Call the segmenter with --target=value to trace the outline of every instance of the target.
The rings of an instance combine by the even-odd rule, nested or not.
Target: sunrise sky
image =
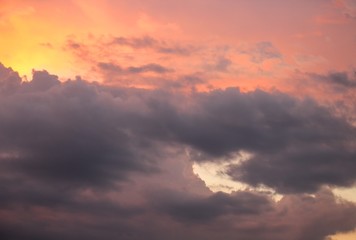
[[[185,239],[198,240],[352,240],[356,237],[356,0],[348,0],[129,0],[0,0],[0,238],[7,240],[35,239],[40,240],[97,240]]]

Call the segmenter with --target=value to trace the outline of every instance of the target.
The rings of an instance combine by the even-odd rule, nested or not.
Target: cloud
[[[113,63],[111,63],[99,62],[97,65],[99,68],[105,71],[115,72],[115,73],[119,74],[123,72],[124,71],[121,66],[117,65]]]
[[[21,79],[18,73],[13,71],[11,68],[7,68],[2,64],[0,62],[0,90],[1,94],[5,94],[12,93],[20,86],[22,80]]]
[[[264,207],[267,200],[252,193],[238,193],[234,196],[218,193],[208,198],[192,202],[173,199],[164,206],[158,209],[153,205],[144,205],[144,211],[140,210],[129,214],[116,211],[112,211],[109,204],[101,206],[100,202],[93,205],[86,205],[84,199],[80,199],[85,204],[68,212],[60,208],[56,211],[46,211],[53,216],[47,217],[39,210],[27,210],[27,216],[20,212],[15,212],[21,217],[15,224],[11,221],[0,220],[0,233],[10,239],[21,239],[25,237],[29,239],[45,239],[54,240],[63,238],[70,239],[96,239],[100,237],[111,240],[119,237],[123,239],[165,239],[169,236],[173,239],[213,239],[224,237],[229,240],[240,238],[245,239],[270,240],[274,239],[311,240],[322,240],[327,236],[336,232],[351,230],[355,225],[355,217],[356,209],[354,205],[346,202],[337,203],[332,195],[327,192],[320,192],[315,197],[301,196],[287,196],[277,204],[268,206],[267,212]],[[248,210],[254,203],[262,208]],[[161,202],[160,195],[156,195],[155,200]]]
[[[271,203],[266,196],[251,192],[236,192],[231,195],[222,192],[216,193],[208,197],[194,196],[189,196],[185,193],[181,193],[168,191],[164,191],[159,193],[155,192],[155,196],[154,198],[157,202],[157,196],[159,196],[159,202],[156,207],[158,211],[165,213],[177,220],[186,223],[204,223],[212,221],[221,216],[232,215],[236,215],[240,216],[247,215],[258,215],[272,208]]]
[[[49,74],[47,71],[43,70],[44,71],[33,71],[33,76],[32,81],[27,84],[28,88],[32,91],[45,91],[55,86],[60,84],[60,81],[58,80],[58,76]]]
[[[254,186],[266,185],[282,193],[295,192],[314,192],[324,185],[337,186],[351,186],[356,180],[352,171],[356,154],[354,146],[356,129],[346,120],[336,116],[328,109],[320,105],[312,99],[299,100],[279,92],[268,93],[261,90],[245,93],[241,92],[233,88],[225,90],[217,90],[206,93],[196,93],[190,98],[182,100],[172,94],[167,101],[165,93],[158,97],[151,94],[150,99],[146,101],[151,111],[142,120],[135,130],[153,135],[150,137],[174,143],[178,142],[200,152],[200,156],[192,159],[196,161],[218,161],[232,158],[241,151],[252,153],[252,158],[238,165],[232,165],[228,172],[235,180],[244,182]],[[178,107],[182,102],[189,103],[189,108]]]
[[[131,66],[125,69],[124,69],[120,66],[113,63],[109,63],[101,62],[99,64],[98,62],[98,67],[102,70],[110,72],[113,72],[117,74],[138,74],[142,73],[151,72],[159,74],[163,74],[169,72],[173,71],[158,64],[153,63],[147,64],[140,66],[137,67]]]
[[[23,83],[15,72],[2,66],[0,70],[0,86],[11,86],[12,91],[0,94],[0,234],[9,239],[89,239],[174,239],[228,239],[281,240],[286,238],[294,240],[321,240],[335,232],[352,230],[356,225],[356,205],[336,198],[324,185],[346,186],[355,181],[354,170],[355,149],[354,144],[355,128],[342,118],[335,116],[331,110],[310,99],[301,100],[279,92],[267,92],[260,90],[242,92],[235,88],[205,92],[181,92],[170,89],[157,89],[149,90],[106,86],[81,80],[58,81],[58,77],[45,71],[34,71],[32,81]],[[280,202],[274,202],[267,193],[245,190],[229,194],[208,192],[191,172],[192,161],[229,161],[240,151],[248,151],[252,157],[238,165],[231,165],[228,173],[237,180],[253,185],[263,184],[287,194]],[[187,149],[192,153],[189,158],[186,153]],[[314,192],[314,197],[304,194]]]
[[[348,73],[342,72],[334,72],[336,73],[331,73],[329,76],[331,82],[338,85],[342,85],[346,87],[352,87],[352,88],[356,87],[356,79],[352,79],[346,74]]]
[[[342,201],[340,202],[334,197],[330,191],[326,190],[322,190],[313,197],[304,195],[292,195],[285,197],[278,203],[277,207],[279,215],[277,215],[283,219],[288,219],[286,223],[285,227],[289,226],[293,229],[289,229],[295,234],[287,238],[299,240],[322,240],[326,239],[326,236],[331,235],[338,231],[347,231],[347,229],[352,229],[356,218],[351,215],[355,213],[354,204]],[[340,223],[340,217],[344,219]],[[345,213],[349,211],[350,215]]]
[[[311,78],[316,80],[322,82],[329,84],[336,88],[356,88],[356,77],[355,79],[356,74],[354,73],[355,76],[353,78],[346,72],[332,72],[326,75],[310,74],[309,74]]]
[[[95,87],[81,81],[71,81],[61,84],[57,81],[57,77],[44,72],[34,72],[34,79],[29,83],[24,83],[15,95],[7,97],[2,97],[3,104],[0,111],[1,120],[0,127],[1,137],[0,137],[2,157],[2,172],[13,171],[40,181],[47,182],[57,185],[74,188],[84,186],[100,186],[124,179],[127,171],[150,171],[149,157],[145,157],[145,161],[138,161],[140,153],[135,146],[141,141],[128,137],[128,133],[122,128],[120,114],[116,109],[121,107],[116,100],[99,91]]]
[[[142,37],[116,37],[112,42],[112,44],[114,44],[122,46],[128,46],[134,49],[150,49],[163,54],[185,55],[190,55],[193,51],[194,50],[192,46],[189,46],[185,47],[175,44],[170,44],[164,41],[161,41],[156,39],[149,36],[144,36]]]
[[[193,158],[194,161],[219,161],[223,159],[230,159],[241,151],[251,153],[252,157],[247,161],[237,165],[231,165],[228,172],[234,179],[254,186],[266,185],[282,193],[297,192],[314,192],[324,185],[335,186],[351,186],[356,180],[352,170],[355,166],[353,160],[356,155],[354,146],[356,130],[354,126],[311,99],[300,100],[279,92],[265,92],[260,90],[244,93],[234,88],[203,93],[197,92],[187,96],[165,90],[140,90],[139,93],[132,90],[118,88],[115,97],[99,86],[91,85],[79,80],[59,84],[57,77],[44,72],[34,72],[34,79],[29,83],[24,83],[16,95],[3,99],[4,105],[0,112],[2,119],[0,123],[2,150],[5,154],[4,170],[19,171],[42,180],[74,182],[79,185],[101,185],[125,178],[126,173],[132,171],[152,171],[153,152],[157,151],[152,145],[152,141],[189,147],[195,152],[201,152],[200,157]],[[180,106],[184,101],[189,107]],[[145,162],[139,159],[144,156]],[[146,148],[139,147],[143,143]]]
[[[228,173],[235,179],[255,186],[260,184],[269,186],[281,192],[311,192],[315,191],[324,184],[343,186],[350,186],[355,180],[352,170],[356,153],[354,149],[355,139],[355,128],[346,121],[333,115],[327,108],[320,106],[312,99],[299,100],[278,92],[270,93],[259,90],[247,93],[243,93],[236,89],[228,89],[223,91],[213,91],[206,95],[202,94],[195,98],[197,108],[188,113],[181,113],[169,114],[174,116],[168,129],[175,132],[176,139],[181,142],[197,149],[208,155],[202,160],[209,161],[223,157],[230,158],[235,153],[242,151],[251,153],[254,157],[236,166],[232,166]]]
[[[305,90],[305,94],[318,96],[319,100],[325,103],[330,106],[334,106],[335,110],[341,112],[345,117],[350,119],[355,117],[354,111],[352,109],[356,107],[356,106],[352,100],[354,97],[354,93],[356,86],[356,75],[353,70],[349,71],[333,71],[326,73],[300,72],[296,71],[295,77],[296,81],[295,82],[296,90],[299,91],[302,89]]]
[[[215,61],[210,64],[207,64],[205,68],[207,69],[205,70],[211,71],[224,72],[228,72],[230,67],[234,64],[233,63],[230,59],[226,57],[221,56],[216,59]]]
[[[104,77],[105,82],[123,86],[134,86],[139,85],[152,86],[163,85],[165,81],[160,78],[164,78],[166,74],[175,72],[174,70],[163,66],[159,64],[153,63],[146,64],[139,66],[133,66],[123,67],[118,64],[110,62],[99,62],[96,66],[97,70],[95,71],[99,73]],[[156,76],[153,79],[152,75]]]
[[[356,5],[354,1],[350,0],[338,0],[333,2],[336,7],[341,9],[343,13],[347,18],[354,19],[356,18]]]
[[[238,49],[238,53],[242,54],[246,54],[250,56],[251,57],[251,61],[255,63],[261,63],[265,61],[265,60],[274,59],[281,59],[284,57],[283,56],[277,48],[270,42],[266,41],[261,41],[263,42],[258,42],[252,46],[248,47],[242,47]]]
[[[228,68],[232,63],[232,61],[230,59],[223,57],[219,59],[218,60],[216,64],[216,69],[219,71],[226,71]]]
[[[135,92],[124,90],[120,93],[138,101],[130,112],[127,107],[130,102],[110,95],[96,86],[92,86],[82,81],[70,81],[60,85],[56,77],[45,72],[34,72],[34,80],[22,86],[24,93],[16,96],[16,100],[5,98],[1,121],[3,151],[16,155],[17,161],[6,161],[7,168],[30,172],[40,178],[61,179],[65,174],[68,180],[84,184],[91,184],[123,178],[126,171],[149,171],[146,165],[149,161],[139,162],[140,154],[150,153],[151,149],[135,150],[142,139],[146,139],[149,148],[151,140],[187,146],[204,155],[194,161],[216,161],[213,159],[230,158],[240,151],[250,152],[253,157],[239,165],[232,165],[228,172],[235,179],[255,186],[260,184],[269,186],[280,192],[315,192],[323,185],[350,186],[356,181],[353,173],[355,152],[353,137],[356,129],[345,120],[336,116],[328,109],[319,105],[312,99],[299,100],[279,92],[268,93],[261,90],[243,93],[237,89],[217,90],[206,93],[196,93],[186,96],[165,91],[140,91],[141,96],[137,96]],[[32,92],[26,93],[25,89],[35,89],[43,92],[39,95]],[[181,102],[189,102],[190,107],[184,108],[180,107]],[[82,174],[76,174],[80,169]]]
[[[73,50],[77,50],[83,47],[80,43],[78,43],[71,39],[69,39],[66,44],[66,48],[67,47]]]
[[[150,63],[152,64],[148,64],[138,67],[130,67],[126,70],[131,73],[137,73],[147,72],[164,73],[172,71],[158,64],[154,64]]]
[[[157,44],[157,40],[153,38],[148,36],[145,36],[141,38],[130,38],[120,37],[116,37],[113,42],[115,44],[133,47],[134,48],[149,48],[156,45]]]

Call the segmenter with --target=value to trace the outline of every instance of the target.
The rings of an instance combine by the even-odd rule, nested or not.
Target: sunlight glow
[[[206,185],[211,191],[216,192],[220,192],[218,191],[229,193],[236,191],[249,189],[250,190],[256,190],[264,192],[271,194],[271,196],[275,201],[279,201],[283,196],[277,193],[271,189],[267,187],[262,187],[255,188],[241,182],[236,181],[226,174],[226,172],[229,166],[239,164],[244,161],[248,161],[253,155],[247,152],[242,151],[235,155],[237,156],[233,160],[229,161],[213,163],[214,162],[203,163],[199,163],[195,162],[193,165],[193,170],[196,175],[204,181]]]

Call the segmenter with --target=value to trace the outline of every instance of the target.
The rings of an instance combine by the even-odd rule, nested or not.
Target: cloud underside
[[[0,65],[0,208],[0,234],[7,239],[165,239],[270,239],[321,240],[335,232],[352,230],[356,225],[356,205],[335,198],[326,187],[331,186],[350,186],[355,183],[356,155],[356,130],[353,125],[312,99],[298,99],[284,93],[258,90],[246,93],[234,88],[204,92],[181,93],[164,89],[147,90],[130,88],[110,87],[89,83],[79,79],[60,82],[57,77],[44,71],[35,71],[31,82],[23,82],[15,72]],[[250,190],[240,191],[232,194],[208,193],[202,186],[200,193],[180,187],[178,183],[189,185],[199,184],[199,179],[190,179],[174,170],[179,161],[196,162],[230,161],[242,151],[252,154],[249,159],[238,164],[231,164],[225,173],[235,180],[253,186],[267,186],[286,196],[276,204],[267,194]],[[168,71],[157,65],[148,65],[131,71]],[[115,44],[135,45],[144,43],[120,39]],[[305,194],[315,194],[314,198]],[[185,153],[188,148],[189,158]]]

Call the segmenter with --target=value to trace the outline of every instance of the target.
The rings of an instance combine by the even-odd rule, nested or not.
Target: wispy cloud
[[[128,46],[135,49],[150,49],[155,51],[159,53],[166,54],[188,55],[193,54],[194,50],[193,46],[181,46],[177,44],[170,44],[165,41],[159,40],[156,39],[149,36],[145,36],[141,37],[130,37],[132,38],[124,37],[115,37],[111,44],[115,44],[123,46]]]

